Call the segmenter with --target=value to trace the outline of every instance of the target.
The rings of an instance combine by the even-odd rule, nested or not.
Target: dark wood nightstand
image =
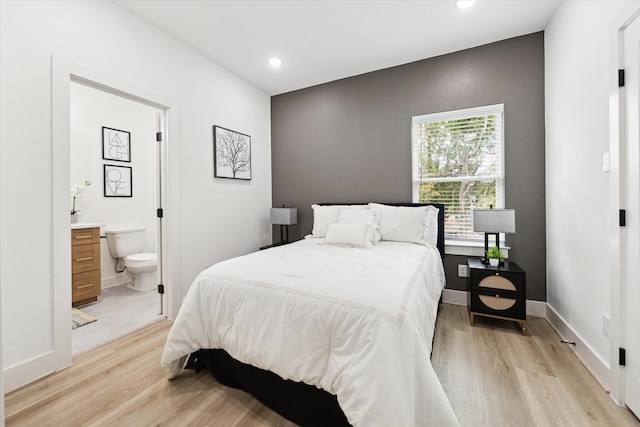
[[[516,321],[520,323],[523,335],[526,335],[526,273],[516,263],[506,261],[495,267],[482,263],[479,258],[468,258],[469,275],[467,283],[468,291],[468,303],[470,318],[470,323],[473,327],[474,315],[483,316]]]

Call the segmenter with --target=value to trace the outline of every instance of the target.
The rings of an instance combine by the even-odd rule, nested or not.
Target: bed
[[[299,425],[410,426],[447,426],[459,425],[430,362],[430,357],[438,304],[445,281],[442,261],[444,208],[440,205],[402,205],[359,204],[355,205],[313,205],[314,225],[309,238],[218,263],[204,271],[194,280],[167,339],[161,362],[171,379],[188,364],[208,369],[224,384],[245,389],[269,406]]]

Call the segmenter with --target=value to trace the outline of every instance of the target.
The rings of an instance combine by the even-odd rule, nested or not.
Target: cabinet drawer
[[[72,246],[72,274],[96,270],[100,270],[100,244],[94,244],[92,245],[88,245]]]
[[[100,230],[99,226],[94,228],[76,229],[71,229],[71,244],[72,246],[92,244],[99,244],[100,240]]]
[[[525,284],[525,278],[524,274],[513,272],[504,271],[478,270],[472,270],[471,275],[471,282],[476,290],[490,290],[509,291],[520,295],[524,294]]]
[[[72,275],[72,301],[74,302],[98,296],[101,292],[101,275],[99,270],[75,274]]]
[[[470,309],[472,312],[508,318],[512,318],[526,320],[526,303],[525,298],[521,295],[517,295],[513,292],[487,291],[483,290],[481,291],[473,292],[471,296]]]

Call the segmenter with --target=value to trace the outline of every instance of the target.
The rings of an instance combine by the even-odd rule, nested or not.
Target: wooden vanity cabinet
[[[97,301],[98,297],[101,293],[100,227],[92,228],[71,229],[72,277],[72,306],[76,307]]]

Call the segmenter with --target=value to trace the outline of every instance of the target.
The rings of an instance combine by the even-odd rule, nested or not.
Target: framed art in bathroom
[[[219,178],[226,178],[247,180],[251,180],[251,137],[247,135],[218,126],[213,126],[214,150],[214,177]]]
[[[131,162],[131,143],[130,132],[106,127],[102,127],[102,134],[103,156],[103,160],[109,160],[127,162]]]
[[[104,164],[104,197],[132,197],[132,167],[115,165]]]

